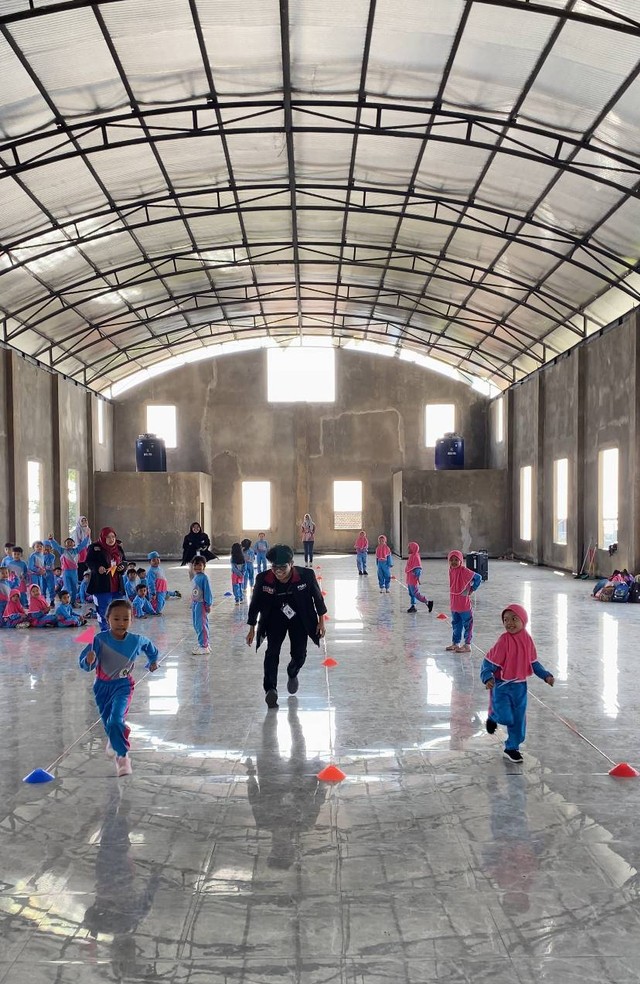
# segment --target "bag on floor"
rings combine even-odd
[[[625,582],[620,582],[614,586],[613,594],[611,600],[613,602],[627,602],[630,589],[629,585]]]
[[[631,603],[640,603],[640,582],[636,581],[630,586],[627,600]]]

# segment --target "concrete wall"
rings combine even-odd
[[[157,550],[163,558],[179,558],[182,554],[182,541],[194,521],[200,521],[213,542],[211,531],[212,507],[212,482],[210,476],[200,473],[175,472],[171,473],[100,472],[95,475],[95,508],[96,528],[111,526],[116,530],[129,557],[145,557],[150,550]]]
[[[26,551],[30,547],[27,493],[27,461],[38,460],[42,468],[42,536],[53,531],[58,538],[68,533],[68,468],[76,468],[79,473],[80,495],[80,511],[88,515],[94,529],[93,510],[93,461],[90,404],[96,401],[86,391],[60,376],[42,370],[28,360],[11,351],[0,350],[0,486],[1,500],[0,507],[1,539],[19,543]],[[104,447],[100,451],[101,460],[112,468],[113,447],[110,422]]]
[[[308,510],[317,522],[317,549],[351,550],[355,532],[333,530],[333,481],[342,479],[363,481],[364,525],[372,541],[380,531],[392,531],[392,473],[408,466],[425,470],[434,469],[434,451],[424,447],[424,405],[428,402],[454,402],[457,409],[458,429],[465,437],[467,465],[478,469],[485,465],[486,400],[467,386],[395,359],[347,351],[338,351],[335,404],[268,404],[266,392],[266,355],[264,351],[226,356],[182,368],[123,395],[115,404],[115,470],[135,470],[135,438],[146,429],[146,404],[172,404],[177,406],[178,448],[167,452],[168,471],[200,471],[213,476],[213,524],[210,534],[220,547],[227,547],[242,534],[259,532],[242,530],[241,481],[260,480],[272,482],[272,541],[281,540],[300,546],[298,523]]]
[[[618,551],[613,557],[599,547],[596,557],[596,573],[606,574],[616,567],[640,571],[640,359],[638,315],[634,310],[621,323],[588,340],[510,391],[509,459],[512,487],[513,546],[516,556],[537,563],[569,570],[579,570],[590,542],[599,542],[599,451],[613,446],[619,449]],[[554,542],[554,460],[566,457],[569,462],[569,520],[566,547]],[[532,539],[527,543],[520,538],[520,469],[529,463],[533,469],[533,500]],[[489,460],[495,460],[496,448],[489,447]]]
[[[508,499],[508,473],[503,470],[422,471],[407,469],[402,471],[402,555],[407,556],[406,546],[411,539],[419,542],[423,556],[444,557],[453,549],[459,549],[466,553],[473,550],[487,549],[492,556],[501,556],[509,549],[508,514],[503,505]]]

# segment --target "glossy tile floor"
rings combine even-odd
[[[194,658],[187,600],[169,602],[167,617],[138,624],[160,647],[163,665],[153,677],[139,673],[131,711],[134,776],[117,780],[106,757],[88,676],[78,670],[74,630],[3,632],[0,638],[0,983],[162,981],[180,984],[417,984],[423,982],[513,984],[640,981],[639,780],[614,780],[607,775],[611,760],[640,764],[640,690],[638,634],[640,606],[599,604],[590,598],[591,584],[518,563],[490,562],[490,579],[477,595],[475,644],[472,656],[446,654],[450,625],[435,614],[448,608],[445,562],[427,562],[428,592],[436,601],[434,613],[406,614],[407,592],[393,581],[391,595],[379,596],[375,574],[358,578],[353,557],[317,559],[331,616],[326,650],[339,664],[329,671],[320,665],[324,652],[311,652],[295,699],[282,694],[279,711],[267,711],[261,690],[261,659],[244,644],[246,609],[233,606],[226,563],[209,570],[216,596],[212,657]],[[501,755],[500,732],[491,738],[484,731],[487,699],[477,675],[482,655],[500,632],[499,612],[511,600],[526,604],[541,660],[557,675],[554,690],[532,679],[524,767],[510,765]],[[32,768],[53,766],[57,780],[39,787],[20,782]],[[339,764],[348,777],[339,785],[321,784],[315,774],[327,763]],[[173,585],[188,591],[186,572],[169,565]]]

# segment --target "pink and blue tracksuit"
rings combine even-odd
[[[203,571],[194,576],[192,583],[192,616],[194,629],[196,633],[199,647],[206,649],[209,645],[209,637],[208,614],[213,603],[213,596],[210,584],[207,576]]]
[[[58,627],[76,627],[82,624],[82,617],[74,612],[71,604],[64,604],[60,603],[56,608],[54,613]]]
[[[34,584],[38,586],[43,596],[45,595],[46,587],[46,583],[45,579],[46,573],[46,569],[44,560],[45,556],[43,551],[39,552],[34,550],[29,557],[27,564],[28,568],[30,584]]]
[[[526,629],[528,614],[521,605],[511,604],[502,611],[513,611],[521,620],[524,627],[519,633],[504,632],[485,655],[480,672],[481,681],[485,684],[493,677],[496,685],[490,692],[489,718],[508,729],[505,750],[519,750],[519,746],[524,742],[526,734],[527,678],[533,674],[544,680],[553,675],[538,661],[535,644]]]
[[[144,636],[127,632],[123,640],[117,640],[109,630],[97,634],[89,645],[84,648],[79,658],[79,667],[88,672],[96,671],[96,677],[93,688],[95,700],[109,741],[117,756],[122,757],[126,755],[130,746],[128,738],[129,730],[126,724],[126,718],[134,688],[132,672],[137,657],[143,652],[147,657],[146,669],[157,661],[158,650],[152,641]],[[96,660],[90,667],[85,660],[92,650],[96,654]]]
[[[241,602],[243,599],[243,588],[245,573],[245,564],[240,564],[231,562],[231,580],[233,596],[236,602]]]
[[[254,543],[253,548],[254,549],[257,562],[257,574],[267,570],[267,562],[266,555],[269,549],[269,542],[264,538],[260,538]]]
[[[5,627],[10,628],[14,628],[20,624],[28,624],[28,619],[26,611],[22,604],[20,592],[16,589],[11,589],[8,602],[6,603],[3,618]]]
[[[148,597],[137,595],[132,602],[132,608],[134,617],[139,618],[145,617],[148,615],[157,615]]]
[[[368,545],[368,539],[362,532],[358,537],[354,544],[354,548],[356,552],[356,558],[358,574],[363,575],[367,573]]]
[[[388,546],[386,536],[382,535],[378,538],[378,545],[376,551],[376,561],[378,581],[380,589],[389,590],[391,575],[391,569],[393,565],[393,560],[391,551]]]
[[[30,594],[29,599],[28,616],[30,627],[57,627],[57,622],[55,614],[49,612],[49,604],[42,595],[35,597]]]
[[[150,565],[147,574],[146,579],[149,597],[155,613],[162,614],[164,609],[167,597],[170,593],[168,589],[168,582],[164,570],[160,565],[156,566]],[[149,561],[160,559],[157,551],[153,551],[147,555]]]
[[[54,553],[43,553],[43,560],[45,571],[43,578],[44,586],[42,590],[44,595],[51,605],[55,602],[56,584],[56,579],[53,570],[57,565]]]
[[[28,605],[27,591],[28,577],[29,577],[27,564],[22,560],[11,557],[3,558],[3,565],[9,570],[10,574],[11,586],[19,591],[20,596],[20,600],[23,606]]]
[[[448,553],[448,560],[455,556],[460,560],[461,566],[449,568],[451,619],[452,625],[452,645],[459,645],[463,636],[466,646],[471,644],[473,633],[473,614],[470,596],[482,584],[482,578],[479,573],[475,573],[464,566],[464,557],[460,551],[455,550]]]
[[[90,542],[89,538],[85,537],[78,545],[70,548],[62,546],[54,540],[50,540],[46,541],[47,545],[52,547],[60,554],[60,565],[62,570],[63,588],[68,591],[71,597],[71,604],[74,605],[78,594],[78,557],[88,546]]]
[[[0,628],[4,628],[4,617],[6,606],[10,599],[11,587],[8,579],[0,580]]]
[[[408,545],[409,555],[405,567],[405,581],[409,594],[411,607],[415,607],[416,600],[427,605],[429,604],[428,599],[421,593],[419,589],[422,570],[420,554],[420,548],[417,542],[412,541]]]

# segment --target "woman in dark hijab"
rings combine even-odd
[[[181,562],[181,566],[187,564],[191,564],[196,555],[202,556],[207,560],[216,559],[216,555],[210,551],[210,540],[206,533],[202,530],[201,525],[197,522],[192,523],[189,531],[183,541],[183,553]]]
[[[123,597],[122,577],[126,567],[126,558],[121,542],[112,528],[106,527],[100,531],[99,538],[88,547],[87,560],[87,566],[91,573],[88,590],[96,599],[96,604],[101,630],[105,631],[109,628],[106,619],[106,611],[109,604],[113,599]]]

